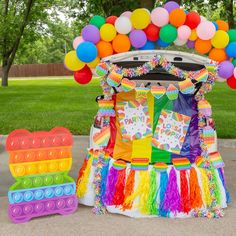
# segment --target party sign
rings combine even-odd
[[[152,130],[149,113],[148,112],[148,107],[146,101],[142,103],[140,103],[137,101],[131,101],[129,102],[123,102],[117,103],[117,109],[120,126],[121,131],[122,133],[122,137],[124,141],[130,141],[140,139],[151,136],[152,134]]]
[[[191,117],[183,115],[179,113],[166,110],[162,110],[161,114],[159,118],[152,142],[152,145],[162,150],[168,151],[172,153],[179,154],[180,154],[186,135],[188,129],[191,118]]]

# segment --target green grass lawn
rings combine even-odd
[[[24,128],[31,131],[40,130],[49,130],[56,126],[63,126],[69,128],[75,134],[89,134],[89,130],[98,108],[95,100],[96,96],[101,95],[101,90],[99,86],[99,80],[94,79],[89,85],[81,86],[75,83],[71,77],[64,77],[59,79],[50,79],[44,78],[29,80],[9,80],[9,88],[0,88],[0,134],[7,134],[15,129]],[[217,83],[212,93],[207,96],[213,107],[213,112],[217,127],[218,136],[222,138],[236,138],[236,91],[228,88],[226,84]]]

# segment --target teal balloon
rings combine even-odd
[[[236,42],[236,29],[232,29],[227,32],[228,33],[230,42]]]
[[[104,25],[106,22],[105,18],[101,16],[97,15],[96,15],[92,17],[90,21],[90,24],[96,26],[99,30],[103,24]]]
[[[168,24],[164,26],[163,26],[160,31],[160,39],[164,42],[169,44],[174,42],[177,38],[177,30],[173,25],[169,24]]]
[[[235,67],[236,67],[236,57],[235,60],[234,58],[232,62]]]

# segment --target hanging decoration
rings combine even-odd
[[[111,88],[109,91],[109,87],[121,87],[121,91],[128,92],[135,89],[137,96],[141,98],[145,98],[150,88],[144,88],[143,84],[140,88],[136,88],[136,82],[128,79],[129,78],[138,77],[147,74],[158,66],[160,66],[170,74],[182,79],[178,84],[179,89],[171,83],[167,89],[163,86],[152,86],[150,90],[154,97],[158,99],[162,97],[165,93],[170,100],[174,100],[178,98],[179,91],[184,94],[190,94],[194,92],[196,83],[203,83],[202,87],[197,94],[197,98],[198,100],[202,99],[205,93],[211,91],[213,85],[216,79],[216,75],[218,64],[216,63],[207,64],[204,69],[197,71],[189,71],[183,70],[177,67],[173,64],[169,62],[163,55],[158,55],[149,61],[144,63],[142,66],[129,68],[123,68],[109,62],[102,62],[96,67],[96,71],[97,75],[101,76],[103,81],[102,86],[104,91],[111,93]],[[111,98],[111,94],[106,94]]]

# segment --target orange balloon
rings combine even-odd
[[[173,10],[172,10],[169,16],[170,23],[176,27],[178,27],[184,24],[186,20],[186,12],[185,14],[184,10],[178,8]]]
[[[98,56],[99,58],[103,58],[109,56],[113,54],[113,49],[111,43],[103,41],[99,41],[96,46],[98,50]]]
[[[131,46],[131,44],[128,36],[120,34],[118,34],[114,39],[112,43],[113,48],[116,53],[120,53],[129,51]]]
[[[197,52],[201,54],[205,54],[209,52],[210,51],[212,47],[211,40],[205,40],[197,39],[195,44],[195,48]]]
[[[224,49],[220,49],[214,48],[210,51],[209,56],[209,58],[215,61],[221,62],[227,60],[228,58],[226,53]]]
[[[229,31],[229,26],[227,22],[222,20],[217,20],[216,22],[218,26],[218,30],[222,30],[226,32]]]

